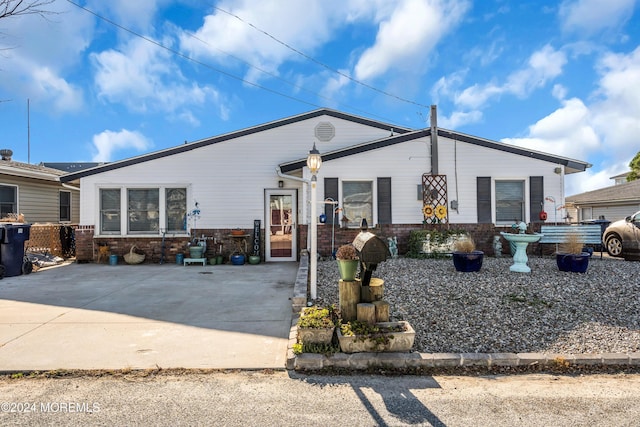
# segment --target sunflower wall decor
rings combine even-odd
[[[423,224],[440,224],[449,223],[447,207],[448,203],[446,175],[437,175],[423,174],[422,180],[423,200],[422,212],[424,217]]]

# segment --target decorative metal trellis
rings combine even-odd
[[[423,200],[423,212],[425,224],[443,224],[448,223],[448,212],[447,207],[448,203],[446,175],[439,175],[423,174],[422,178]]]

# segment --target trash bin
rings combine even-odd
[[[606,228],[610,225],[611,221],[604,219],[591,219],[593,220],[589,220],[581,221],[581,224],[586,225],[600,225],[601,229],[601,236],[603,235]],[[597,250],[599,251],[603,251],[604,249],[602,243],[601,245],[597,245]]]
[[[24,241],[29,240],[31,224],[13,223],[0,223],[0,229],[2,229],[0,244],[0,263],[4,268],[4,277],[18,276],[23,273],[24,253]]]

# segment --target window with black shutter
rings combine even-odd
[[[529,178],[530,182],[530,222],[541,222],[540,213],[543,209],[544,199],[544,191],[543,178],[545,177],[539,176],[533,176]]]
[[[338,178],[324,178],[324,200],[330,199],[337,202],[339,201],[338,186],[339,185]],[[337,222],[333,211],[338,205],[325,204],[326,223],[331,224],[335,221]]]
[[[478,223],[492,223],[492,211],[491,188],[491,177],[477,177],[477,219]]]
[[[378,211],[378,224],[392,224],[391,193],[391,177],[379,177],[377,180],[377,189]]]

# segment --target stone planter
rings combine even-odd
[[[298,341],[307,344],[330,344],[332,340],[335,328],[335,327],[329,328],[297,328],[297,337]]]
[[[415,339],[415,331],[407,321],[400,321],[398,322],[383,322],[375,324],[382,327],[390,327],[403,325],[405,329],[403,332],[397,332],[381,333],[380,335],[386,336],[386,343],[381,342],[374,339],[366,338],[357,335],[347,336],[343,336],[339,327],[336,332],[342,352],[346,353],[369,352],[408,352],[412,349]]]

